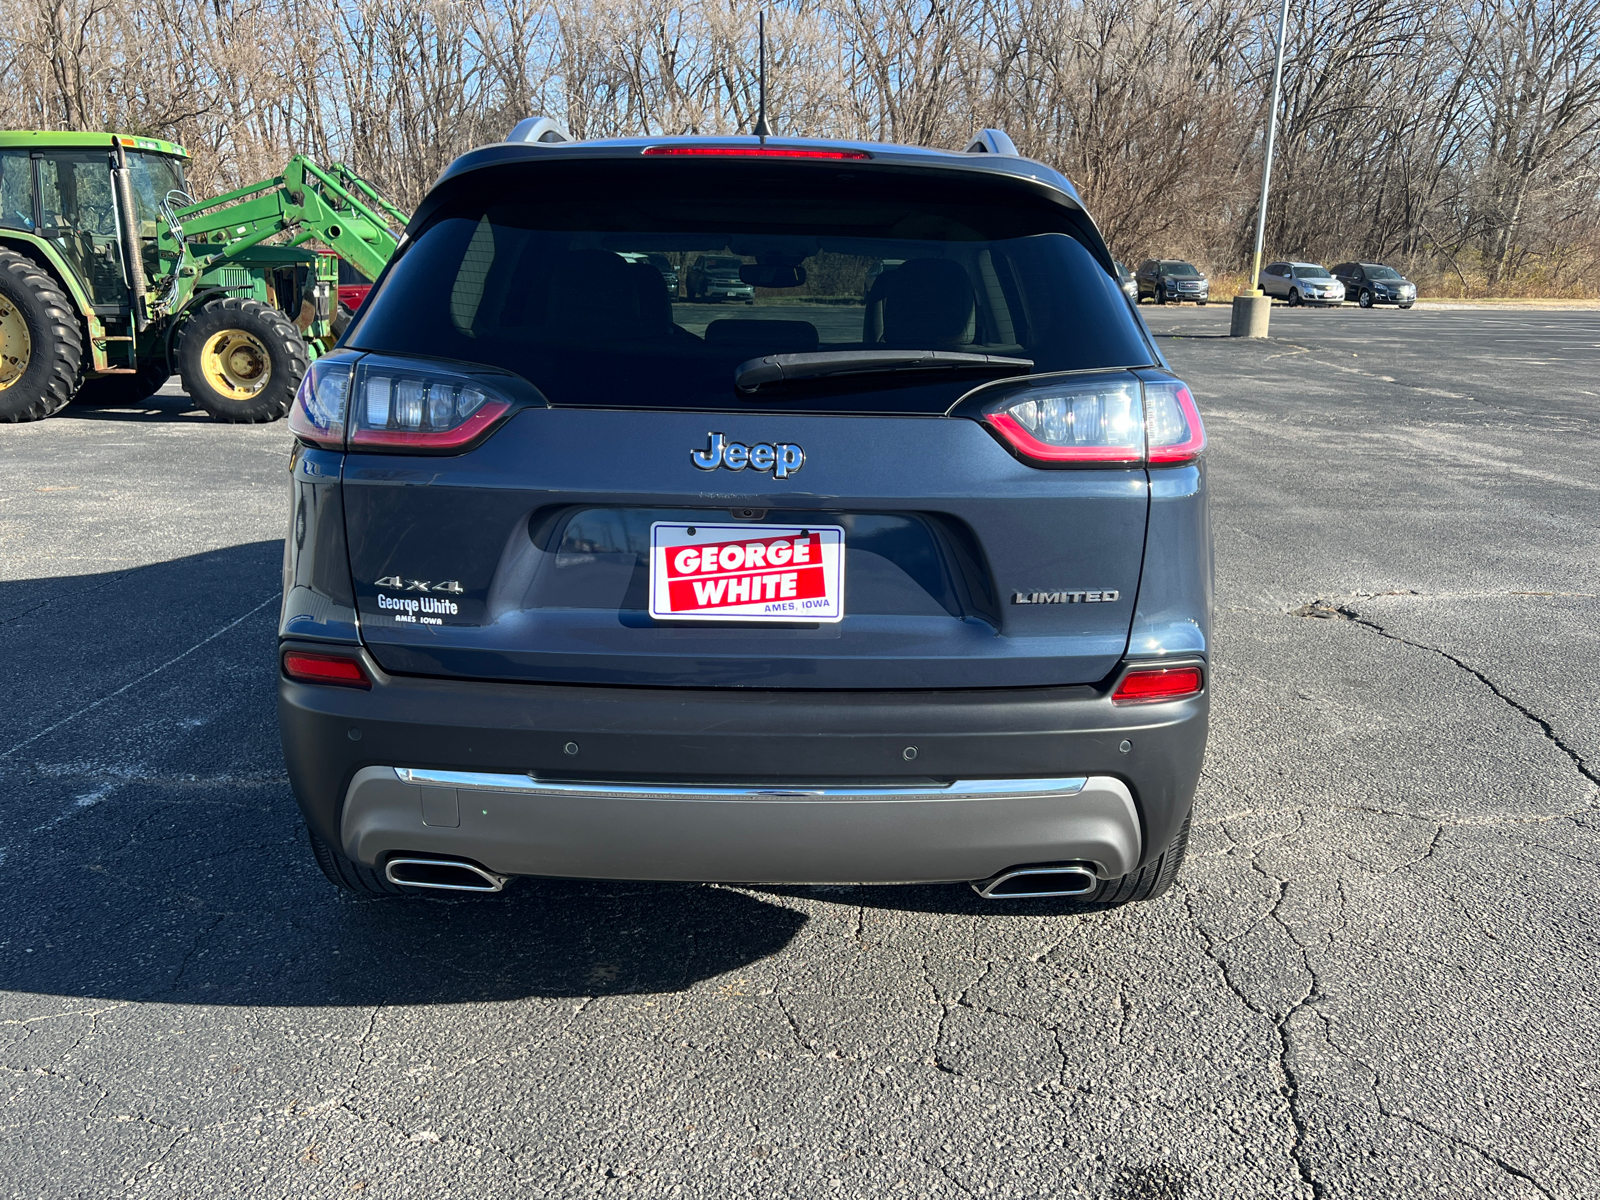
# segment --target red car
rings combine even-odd
[[[340,258],[338,268],[338,278],[337,293],[339,303],[353,312],[360,307],[373,285],[358,270]],[[338,257],[330,251],[318,251],[329,257]]]

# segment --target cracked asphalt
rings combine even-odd
[[[1144,310],[1173,364],[1196,388],[1212,437],[1219,598],[1213,732],[1188,865],[1172,895],[1115,912],[988,906],[953,888],[768,889],[520,882],[500,901],[357,902],[338,896],[314,869],[284,777],[275,728],[272,658],[285,497],[285,428],[215,426],[170,391],[144,410],[84,410],[0,432],[0,785],[0,1197],[776,1197],[1592,1197],[1600,1194],[1596,916],[1600,747],[1600,481],[1600,312],[1276,310],[1269,342],[1227,340],[1227,307]]]

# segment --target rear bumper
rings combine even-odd
[[[997,781],[939,787],[774,789],[544,783],[522,775],[413,771],[373,766],[357,772],[348,790],[340,826],[345,855],[374,867],[393,855],[439,855],[473,860],[497,874],[761,883],[929,882],[981,879],[1022,863],[1090,863],[1100,878],[1117,878],[1137,868],[1141,849],[1140,823],[1126,784],[1109,777]]]
[[[368,655],[371,691],[279,681],[279,717],[290,781],[308,823],[324,840],[371,864],[394,852],[454,854],[507,874],[758,882],[855,882],[980,878],[1023,862],[1088,861],[1109,877],[1141,865],[1167,845],[1191,805],[1206,745],[1208,693],[1177,702],[1117,708],[1101,690],[1087,687],[877,692],[771,691],[501,684],[386,675]],[[794,788],[896,786],[926,789],[922,799],[902,797],[652,799],[635,794],[539,796],[517,788],[453,786],[460,826],[424,824],[421,785],[402,781],[395,768],[569,780]],[[937,786],[953,781],[1085,779],[1075,792],[953,799]],[[1126,793],[1129,816],[1113,836],[1103,806],[1119,787]],[[497,794],[493,805],[467,802],[483,790]]]

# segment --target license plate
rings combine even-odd
[[[649,575],[650,615],[657,619],[792,622],[836,622],[842,619],[844,529],[835,526],[692,524],[657,522],[652,525]]]

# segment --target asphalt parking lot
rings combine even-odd
[[[338,896],[314,868],[282,770],[272,697],[287,430],[215,425],[171,394],[140,410],[81,410],[0,433],[0,897],[0,1197],[857,1197],[1588,1197],[1600,1194],[1600,972],[1596,952],[1600,784],[1600,311],[1274,311],[1271,341],[1229,341],[1226,305],[1142,310],[1200,399],[1212,439],[1219,596],[1213,730],[1188,869],[1166,899],[1110,913],[986,906],[961,888],[768,889],[521,882],[495,902],[360,902]]]

